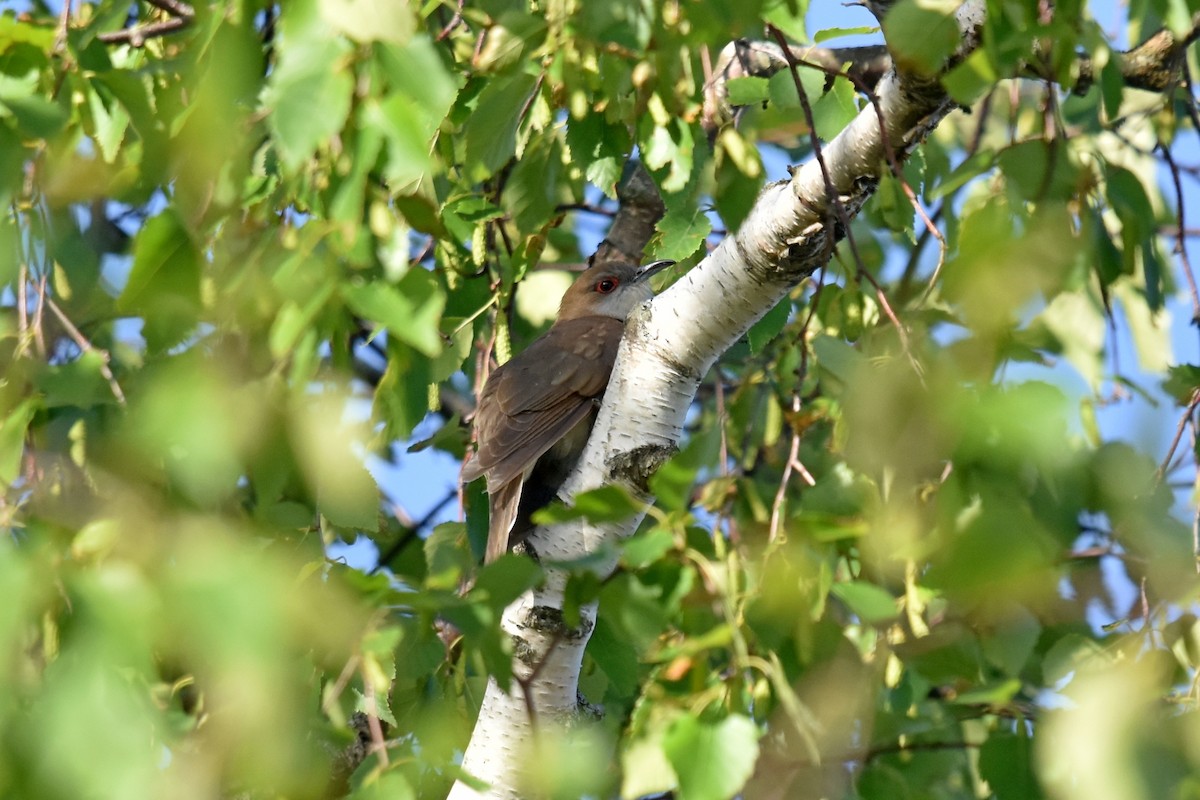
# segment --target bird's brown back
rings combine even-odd
[[[464,470],[463,478],[467,481],[486,474],[490,486],[498,486],[523,476],[543,454],[589,413],[607,385],[624,327],[623,321],[608,317],[581,317],[557,322],[548,334],[538,339],[526,350],[493,372],[481,394],[475,424],[480,449]]]

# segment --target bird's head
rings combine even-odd
[[[653,293],[648,278],[676,262],[662,259],[643,266],[627,263],[612,263],[594,266],[581,273],[564,295],[559,309],[558,320],[564,320],[590,316],[605,316],[625,320],[636,306],[652,297]]]

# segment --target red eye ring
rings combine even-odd
[[[594,287],[596,292],[603,294],[609,294],[617,288],[618,282],[615,278],[607,277],[598,281]]]

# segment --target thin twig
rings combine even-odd
[[[857,273],[874,286],[880,304],[889,320],[896,326],[902,348],[918,376],[923,381],[923,371],[912,352],[907,334],[877,281],[866,270],[851,229],[851,220],[836,190],[824,159],[819,137],[816,133],[812,109],[798,72],[798,61],[789,49],[783,33],[773,26],[768,26],[769,33],[777,40],[785,55],[809,130],[809,135],[815,158],[819,166],[834,216],[841,224],[855,263]],[[871,92],[870,97],[880,125],[881,141],[893,169],[898,173],[899,167],[886,130],[883,113],[877,99]],[[832,244],[834,236],[827,237]]]
[[[1193,553],[1196,571],[1200,575],[1200,504],[1196,504],[1193,514],[1192,526],[1193,548]],[[1191,449],[1195,454],[1197,442],[1197,423],[1194,417],[1190,417]],[[1192,488],[1193,492],[1200,490],[1200,458],[1196,464],[1196,475],[1193,479]]]
[[[429,510],[426,515],[419,520],[413,521],[405,526],[406,530],[401,535],[398,540],[379,556],[375,565],[367,574],[374,574],[387,564],[447,506],[459,496],[460,486],[456,483],[454,488]]]
[[[1190,298],[1192,303],[1192,324],[1200,324],[1200,295],[1191,265],[1185,241],[1184,232],[1186,224],[1185,202],[1180,177],[1180,171],[1174,159],[1168,144],[1160,141],[1159,146],[1160,151],[1169,168],[1176,196],[1179,224],[1176,237],[1176,251],[1179,255],[1182,263],[1184,274],[1189,287]]]
[[[719,469],[721,478],[727,479],[730,474],[728,459],[728,441],[726,419],[725,389],[720,365],[716,364],[713,368],[716,423],[720,432],[719,453]],[[718,534],[723,529],[725,521],[725,511],[729,504],[727,500],[722,502],[718,509],[713,529]]]
[[[195,12],[193,7],[187,3],[176,0],[146,0],[147,3],[169,13],[173,16],[190,18],[194,16]]]
[[[602,206],[588,203],[581,202],[579,203],[563,203],[556,206],[555,213],[563,213],[571,211],[581,211],[607,217],[615,217],[618,212],[614,209],[606,208]]]
[[[32,329],[37,352],[40,357],[44,358],[47,353],[43,327],[44,310],[47,298],[46,287],[46,277],[43,273],[37,280],[36,289],[38,301],[35,307]]]
[[[59,307],[52,298],[45,296],[44,301],[58,319],[70,337],[83,353],[92,352],[96,353],[101,357],[100,373],[107,381],[114,396],[121,405],[126,405],[126,398],[110,367],[110,353],[106,350],[97,348],[84,336]]]
[[[66,44],[70,18],[71,3],[70,0],[62,0],[62,6],[56,31],[55,42],[52,50],[55,54],[62,52]]]
[[[325,699],[322,705],[322,712],[328,714],[333,704],[342,693],[351,678],[357,669],[362,656],[356,653],[350,656],[335,682],[325,693]]]
[[[173,17],[166,20],[113,32],[103,33],[97,36],[98,40],[106,44],[127,43],[136,48],[142,47],[148,39],[164,36],[187,28],[192,22],[192,17]]]
[[[27,306],[28,302],[27,289],[29,278],[27,266],[23,261],[18,270],[17,295],[18,319],[18,332],[19,352],[23,352],[27,344],[27,336],[29,324]]]
[[[513,678],[521,688],[524,703],[529,719],[531,734],[536,735],[537,731],[537,712],[532,693],[532,685],[546,666],[551,656],[564,637],[566,625],[565,621],[561,620],[559,624],[554,631],[542,657],[534,666],[527,677],[522,678],[514,673]]]
[[[365,669],[361,671],[364,689],[364,697],[366,704],[367,721],[372,741],[371,750],[375,752],[382,768],[387,768],[389,764],[386,741],[384,738],[377,708],[375,687]]]
[[[435,38],[435,41],[441,42],[452,33],[463,22],[463,18],[462,14],[464,5],[464,0],[457,0],[457,5],[455,13],[451,19]]]
[[[1196,388],[1192,393],[1184,413],[1181,417],[1166,455],[1156,471],[1156,482],[1161,482],[1167,473],[1175,451],[1179,444],[1186,426],[1191,418],[1192,414],[1200,403],[1200,388]]]
[[[771,516],[770,520],[768,541],[774,543],[778,537],[781,520],[781,512],[794,463],[798,454],[800,439],[799,433],[793,429],[788,457],[783,472],[772,506]],[[799,412],[799,394],[793,394],[793,410]]]

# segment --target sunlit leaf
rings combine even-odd
[[[758,729],[748,717],[732,715],[716,723],[705,722],[690,716],[682,716],[676,719],[664,737],[662,746],[679,780],[679,796],[687,800],[726,800],[736,794],[751,773],[758,756]]]

